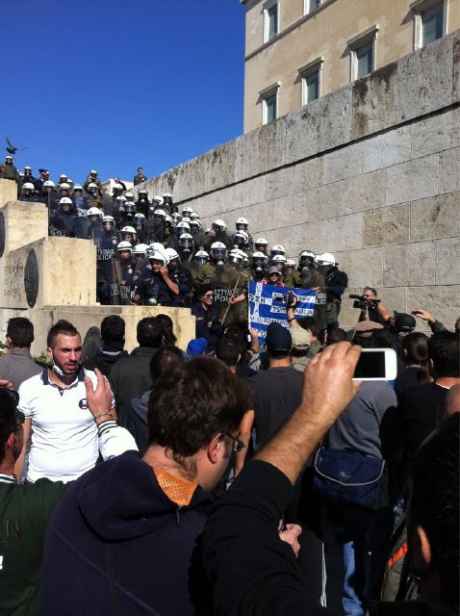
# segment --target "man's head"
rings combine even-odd
[[[214,488],[224,473],[236,445],[241,421],[248,406],[247,392],[244,385],[218,360],[207,358],[198,358],[178,366],[161,377],[155,386],[155,394],[150,397],[148,417],[149,444],[162,446],[171,458],[180,465],[188,476],[196,481],[205,489],[210,490]]]
[[[445,605],[458,613],[459,601],[459,564],[460,560],[459,547],[460,542],[459,531],[459,469],[460,415],[457,413],[448,418],[441,426],[438,432],[421,450],[417,459],[414,472],[413,495],[411,510],[411,523],[409,529],[409,539],[415,568],[421,577],[422,590],[425,585],[430,589],[434,602]]]
[[[377,291],[375,288],[369,287],[364,287],[362,294],[363,298],[367,300],[373,300],[377,299]]]
[[[289,330],[278,323],[273,322],[267,327],[266,342],[266,347],[271,359],[279,360],[280,359],[289,359],[292,351],[292,338]]]
[[[18,396],[15,392],[5,389],[0,389],[0,465],[9,466],[13,467],[21,452],[23,444],[23,436],[22,425],[24,421],[24,415],[17,410]]]
[[[451,332],[440,332],[432,336],[429,341],[429,347],[430,357],[433,363],[434,372],[436,377],[460,377],[460,336]]]
[[[60,320],[49,330],[47,339],[48,357],[53,361],[53,369],[60,377],[72,377],[77,375],[81,365],[82,345],[80,335],[76,328],[69,322],[65,320]]]
[[[125,338],[125,323],[123,319],[117,315],[111,315],[105,318],[104,318],[101,324],[101,337],[105,347],[116,349],[123,349]]]
[[[197,292],[198,297],[200,302],[204,305],[208,307],[212,306],[214,299],[214,289],[212,285],[203,285]]]
[[[227,367],[233,371],[235,370],[242,356],[241,349],[241,345],[232,337],[224,335],[217,344],[216,353],[217,358],[223,362]]]
[[[19,317],[9,319],[6,334],[6,344],[8,348],[30,348],[34,338],[34,328],[32,323],[27,318]]]
[[[161,346],[163,335],[163,327],[156,317],[147,317],[140,320],[137,326],[137,341],[141,347],[158,348]]]

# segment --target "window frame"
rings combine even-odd
[[[301,85],[301,107],[303,108],[315,100],[321,99],[322,93],[323,71],[324,61],[324,57],[319,57],[298,69],[298,79]],[[312,100],[308,100],[308,87],[307,83],[308,77],[309,77],[316,73],[318,74],[318,97]]]
[[[377,24],[364,32],[354,37],[348,41],[347,47],[349,58],[349,78],[350,82],[366,77],[377,69],[378,64],[377,59],[377,41],[379,29]],[[358,60],[357,51],[365,47],[371,47],[372,53],[373,65],[371,71],[362,77],[358,77]]]
[[[313,13],[317,11],[322,5],[326,0],[319,0],[319,6],[317,7],[312,8],[312,6],[313,0],[304,0],[304,15],[308,15]]]
[[[413,46],[414,50],[422,49],[429,43],[425,44],[424,41],[423,15],[429,11],[439,7],[442,11],[443,19],[442,38],[448,34],[449,8],[449,0],[415,0],[410,6],[413,16],[413,21],[414,25],[413,30]]]
[[[268,87],[259,92],[258,102],[262,102],[262,126],[268,125],[275,121],[279,118],[279,92],[281,84],[280,82],[275,82]],[[268,119],[268,109],[267,100],[275,96],[275,118],[269,122]]]
[[[264,32],[263,40],[264,44],[272,40],[280,33],[281,29],[281,13],[280,9],[281,1],[279,0],[266,0],[263,6],[263,34]],[[270,18],[269,13],[271,9],[276,6],[276,32],[270,37]]]

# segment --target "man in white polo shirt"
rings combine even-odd
[[[25,416],[24,441],[29,444],[24,470],[19,462],[17,469],[28,481],[34,482],[43,477],[56,481],[68,482],[74,480],[95,466],[99,456],[98,430],[93,415],[88,409],[85,385],[85,378],[90,378],[96,388],[96,374],[91,371],[85,371],[81,366],[82,343],[79,333],[71,323],[61,320],[50,329],[47,340],[48,354],[51,361],[51,368],[46,368],[39,374],[23,382],[19,389],[19,409]]]

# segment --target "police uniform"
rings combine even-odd
[[[113,268],[112,261],[115,255],[117,244],[117,240],[116,235],[113,231],[109,232],[103,231],[95,240],[97,251],[97,283],[98,301],[102,304],[106,305],[111,303],[111,293],[113,281]]]

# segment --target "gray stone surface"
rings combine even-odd
[[[459,308],[460,257],[460,33],[457,32],[332,94],[315,101],[299,113],[293,113],[168,171],[147,183],[149,195],[171,191],[178,203],[185,200],[199,212],[206,226],[216,218],[224,218],[232,231],[237,217],[244,216],[250,220],[252,235],[263,234],[273,244],[284,243],[290,256],[296,256],[303,249],[334,252],[350,279],[350,292],[368,284],[379,288],[382,299],[391,309],[408,310],[425,304],[444,315]],[[352,323],[356,316],[347,299],[344,303],[344,320]]]
[[[425,199],[422,199],[412,202],[410,208],[410,239],[416,241],[432,239],[437,239],[460,236],[460,192],[452,192],[439,195]]]
[[[407,288],[407,311],[409,312],[421,308],[431,311],[435,317],[445,324],[446,327],[453,329],[454,323],[460,314],[460,285],[453,285],[449,286],[440,285],[436,286],[412,287]]]
[[[391,206],[364,212],[363,246],[378,246],[386,244],[395,244],[405,242],[409,240],[410,221],[410,204],[403,204],[395,206]]]
[[[460,237],[454,238],[444,239],[436,241],[436,283],[441,285],[452,284],[460,284]]]

